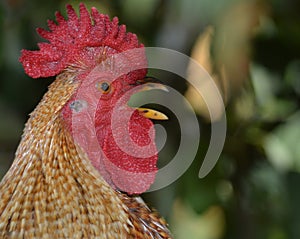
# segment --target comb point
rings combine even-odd
[[[84,62],[83,53],[87,47],[107,47],[111,48],[117,53],[131,49],[143,47],[143,45],[139,43],[136,35],[131,33],[126,33],[126,27],[123,25],[119,26],[119,21],[117,17],[115,17],[111,20],[107,15],[102,14],[94,7],[91,8],[91,14],[83,3],[80,3],[79,8],[79,18],[74,9],[70,4],[66,5],[66,8],[68,19],[65,19],[59,11],[55,13],[57,25],[53,20],[48,20],[49,31],[40,28],[36,29],[39,35],[50,42],[46,44],[39,44],[41,50],[35,51],[29,51],[25,50],[21,51],[20,62],[22,63],[26,73],[33,78],[54,76],[61,72],[70,65],[77,62]]]

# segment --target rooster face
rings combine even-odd
[[[157,170],[156,164],[158,158],[157,151],[154,140],[155,134],[153,123],[150,119],[161,120],[168,119],[165,115],[155,110],[142,108],[132,108],[127,104],[131,96],[137,92],[154,89],[159,89],[166,90],[166,87],[153,78],[146,77],[139,79],[137,77],[145,74],[145,70],[139,70],[135,73],[131,72],[114,80],[110,80],[110,77],[102,72],[96,71],[91,74],[85,79],[75,95],[63,109],[63,117],[73,135],[75,141],[86,153],[94,166],[100,173],[103,178],[114,188],[132,194],[138,194],[147,190],[154,181]]]

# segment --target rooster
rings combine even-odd
[[[51,85],[39,104],[31,114],[16,152],[13,164],[0,183],[0,238],[123,238],[172,238],[166,223],[155,210],[150,210],[138,195],[146,191],[154,181],[157,170],[156,164],[158,156],[154,141],[155,134],[152,119],[163,120],[168,118],[162,113],[151,109],[130,107],[126,104],[132,94],[145,90],[167,88],[154,79],[146,76],[147,63],[144,48],[135,35],[126,31],[126,26],[118,24],[118,18],[109,19],[107,15],[100,14],[95,7],[89,11],[81,2],[78,16],[71,5],[67,5],[67,20],[57,11],[56,22],[48,20],[49,31],[38,28],[38,34],[49,42],[38,43],[39,51],[22,50],[20,60],[27,74],[33,78],[56,76],[55,80]]]

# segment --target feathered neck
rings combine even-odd
[[[9,235],[15,238],[29,238],[33,235],[39,238],[43,238],[47,235],[52,238],[84,238],[101,237],[106,231],[126,238],[129,231],[129,226],[127,222],[129,215],[126,208],[117,194],[103,179],[90,163],[86,156],[75,144],[71,136],[61,120],[60,110],[69,96],[76,88],[76,84],[70,79],[54,81],[40,103],[32,113],[26,125],[22,139],[16,153],[14,162],[0,184],[0,238],[5,238]],[[61,96],[62,84],[69,92]],[[68,75],[60,75],[65,78]]]
[[[137,197],[131,197],[112,189],[92,165],[84,152],[74,142],[69,132],[62,121],[60,111],[70,95],[76,90],[78,82],[74,81],[68,74],[64,73],[58,77],[70,77],[63,80],[59,79],[52,84],[40,103],[32,113],[26,125],[22,139],[16,153],[15,159],[10,169],[0,183],[0,238],[42,238],[46,237],[55,238],[101,238],[105,235],[110,238],[133,238],[138,239],[171,238],[169,231],[164,220],[159,217],[157,213],[153,212]],[[70,91],[65,95],[61,96],[62,85]]]

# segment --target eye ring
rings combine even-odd
[[[97,90],[105,94],[108,94],[111,90],[111,84],[109,82],[105,81],[100,81],[102,82],[97,82],[96,85]]]

